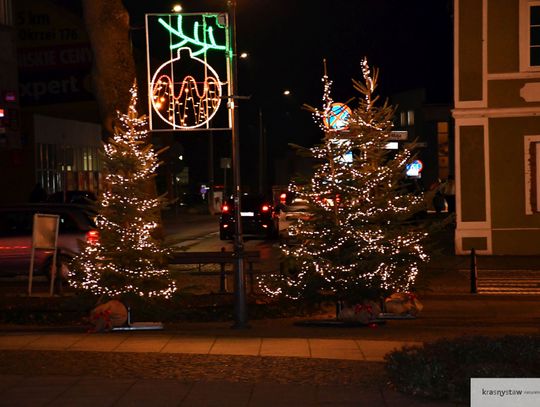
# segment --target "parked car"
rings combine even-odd
[[[289,222],[298,219],[308,220],[312,216],[308,202],[299,199],[295,199],[291,204],[285,205],[280,213],[280,220],[289,221]]]
[[[69,263],[74,255],[79,252],[79,240],[94,241],[99,238],[94,223],[95,214],[90,207],[81,205],[37,203],[30,204],[7,206],[0,206],[0,277],[29,274],[32,245],[33,219],[35,213],[59,215],[59,219],[57,267],[57,275],[67,276]],[[53,254],[53,250],[35,250],[34,275],[43,275],[50,277],[51,273]]]
[[[90,191],[80,190],[74,190],[70,191],[59,191],[52,194],[47,197],[47,202],[52,203],[66,203],[86,205],[93,204],[97,201],[97,197],[94,193]]]
[[[284,205],[279,215],[280,219],[280,224],[287,238],[290,238],[292,233],[288,226],[290,226],[300,219],[303,220],[309,220],[312,216],[311,209],[306,201],[299,199],[295,199],[288,205]]]
[[[242,233],[248,235],[263,235],[269,238],[277,238],[279,235],[279,215],[275,210],[270,199],[259,195],[243,194],[240,200],[240,214],[242,225]],[[233,200],[229,199],[223,203],[220,219],[220,240],[232,239],[234,235],[235,209]]]

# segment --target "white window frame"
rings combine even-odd
[[[534,6],[540,6],[540,0],[520,0],[519,21],[519,37],[520,71],[525,72],[540,71],[540,65],[531,66],[530,61],[530,20],[530,9]]]

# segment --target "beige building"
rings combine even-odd
[[[540,255],[540,139],[540,0],[455,0],[455,107],[453,114],[455,125],[457,224],[455,238],[457,254],[466,254],[474,247],[479,254]]]

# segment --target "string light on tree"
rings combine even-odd
[[[422,246],[427,234],[424,227],[411,221],[416,213],[424,208],[423,196],[408,192],[405,187],[405,166],[411,161],[412,153],[407,147],[392,154],[385,148],[391,131],[394,109],[386,103],[381,106],[376,105],[377,97],[373,95],[377,86],[378,71],[372,72],[365,58],[361,64],[363,81],[353,81],[353,86],[360,94],[357,107],[350,112],[343,107],[349,104],[336,104],[331,97],[332,82],[325,73],[322,79],[323,85],[322,109],[307,106],[325,136],[321,144],[303,151],[320,161],[309,182],[293,182],[290,187],[291,193],[308,203],[312,216],[308,219],[300,219],[291,225],[289,233],[295,236],[300,244],[292,246],[282,246],[283,254],[296,264],[289,274],[276,274],[260,280],[261,288],[271,295],[283,295],[296,299],[331,295],[335,298],[358,302],[362,299],[378,298],[394,291],[409,291],[413,286],[421,264],[429,259]]]
[[[176,290],[176,286],[169,273],[166,262],[167,251],[161,247],[160,241],[151,236],[159,224],[159,212],[165,202],[162,197],[155,198],[150,191],[149,185],[160,163],[158,157],[160,152],[155,152],[152,145],[148,143],[148,130],[146,116],[139,117],[136,109],[137,99],[137,89],[135,85],[131,90],[131,100],[127,115],[117,112],[117,125],[113,135],[105,146],[104,164],[106,175],[105,179],[108,189],[100,198],[96,224],[100,240],[84,244],[80,253],[73,261],[70,282],[74,287],[90,291],[96,294],[114,297],[131,292],[144,297],[170,297]]]

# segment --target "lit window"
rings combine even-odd
[[[524,145],[525,161],[525,210],[526,214],[531,214],[540,212],[540,136],[526,136]]]
[[[413,126],[414,124],[414,112],[413,110],[409,110],[407,113],[407,121],[409,126]]]
[[[403,127],[407,126],[407,117],[406,112],[401,112],[400,115],[400,125]]]
[[[407,110],[409,111],[404,111],[400,113],[400,125],[401,127],[412,126],[414,125],[414,111],[412,110]]]

